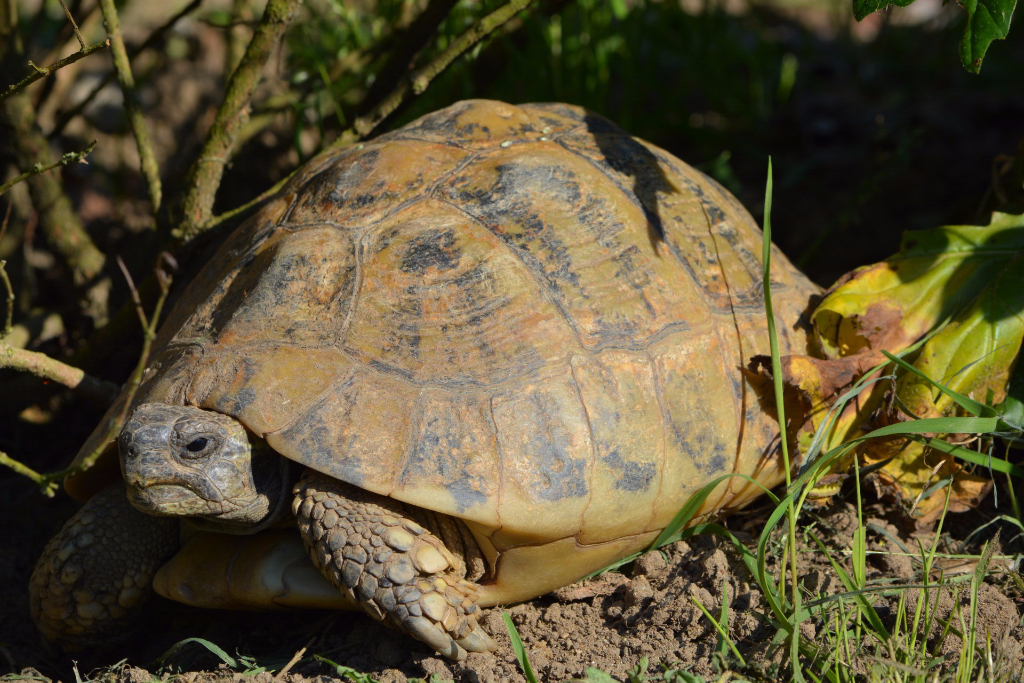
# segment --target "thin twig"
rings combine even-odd
[[[125,278],[130,291],[131,297],[135,305],[136,312],[142,327],[144,330],[149,328],[149,324],[143,308],[140,296],[129,271],[119,255],[116,260],[118,265],[122,272]]]
[[[99,0],[100,5],[110,42],[114,66],[117,73],[128,115],[128,119],[134,135],[139,154],[142,173],[146,180],[154,216],[159,211],[162,192],[158,166],[137,96],[129,59],[124,43],[116,8],[113,0]]]
[[[82,50],[86,49],[86,46],[82,36],[80,30],[64,0],[59,0],[62,7],[78,41]]]
[[[0,333],[0,340],[5,338],[13,331],[13,313],[15,302],[15,295],[8,275],[5,269],[6,264],[6,260],[0,260],[0,278],[3,282],[7,293],[6,302],[6,310],[5,323]]]
[[[385,63],[376,76],[362,104],[368,108],[356,112],[362,114],[369,110],[369,106],[379,101],[398,85],[405,74],[413,67],[419,54],[434,36],[440,26],[459,0],[430,0],[421,13],[403,30],[396,36]]]
[[[391,93],[367,114],[358,118],[350,129],[344,133],[333,143],[332,147],[342,146],[369,135],[382,122],[396,110],[411,95],[420,95],[426,90],[432,80],[442,73],[451,63],[481,40],[496,30],[529,5],[533,0],[511,0],[493,12],[479,20],[469,29],[457,38],[440,54],[424,66],[413,71],[403,78]]]
[[[2,279],[7,293],[5,325],[0,333],[0,341],[12,333],[13,326],[13,313],[15,302],[15,295],[8,275],[5,269],[6,264],[6,260],[0,260],[0,279]],[[8,201],[3,221],[0,224],[0,244],[6,232],[10,217],[13,205],[13,201]]]
[[[40,68],[30,61],[28,63],[33,70],[31,74],[17,83],[13,84],[0,94],[0,101],[58,70],[109,46],[109,41],[105,40],[85,47],[71,55],[48,66]]]
[[[109,405],[118,394],[118,387],[113,383],[86,375],[81,369],[65,364],[42,353],[12,347],[4,342],[0,341],[0,368],[8,368],[29,373],[48,381],[52,381],[62,385],[85,397],[104,405]]]
[[[289,671],[301,660],[308,648],[312,645],[315,640],[315,637],[309,640],[304,646],[297,651],[283,668],[275,674],[272,680],[275,683],[282,681]]]
[[[213,214],[214,201],[228,160],[236,139],[248,120],[250,101],[260,80],[263,69],[299,6],[299,0],[269,0],[265,10],[241,61],[230,77],[224,101],[218,110],[199,157],[191,168],[186,186],[190,188],[182,203],[181,223],[173,232],[173,236],[183,244],[196,237]]]
[[[85,148],[79,151],[66,153],[58,160],[50,164],[44,165],[40,163],[35,164],[33,168],[16,176],[9,181],[0,186],[0,195],[4,194],[17,184],[32,177],[46,172],[60,166],[65,166],[73,162],[87,164],[86,157],[90,154],[97,143],[93,141]]]
[[[48,137],[59,135],[70,121],[82,112],[107,85],[116,78],[117,74],[116,70],[111,70],[100,82],[95,85],[85,98],[70,109],[60,114],[58,119]],[[140,54],[153,46],[179,21],[197,8],[204,0],[193,0],[189,4],[150,34],[142,44],[138,46],[129,53],[129,61],[133,60]]]
[[[38,216],[39,225],[53,249],[64,259],[72,273],[76,284],[88,283],[101,272],[105,263],[105,256],[96,246],[76,212],[62,185],[54,175],[42,173],[28,179],[29,191]],[[0,102],[0,137],[8,146],[15,164],[22,168],[31,168],[37,164],[48,165],[52,159],[49,143],[39,130],[32,104],[25,92],[20,92]]]
[[[200,226],[197,235],[203,233],[228,220],[245,213],[256,207],[274,195],[284,187],[301,169],[296,169],[252,200],[240,206],[210,218],[207,222]]]
[[[138,362],[126,384],[120,410],[108,420],[105,436],[97,441],[97,447],[74,466],[57,473],[60,478],[89,469],[106,449],[109,442],[115,438],[122,428],[133,399],[141,383],[144,372],[148,364],[152,344],[156,337],[156,332],[164,305],[170,290],[172,278],[164,268],[164,264],[171,270],[178,268],[175,259],[168,252],[161,252],[155,272],[161,293],[157,300],[152,313],[143,329],[144,339]],[[130,282],[130,286],[134,291],[134,284]],[[136,291],[134,297],[139,300]],[[147,317],[142,313],[142,320]]]

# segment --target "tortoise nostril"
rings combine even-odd
[[[133,443],[127,447],[127,454],[129,458],[137,458],[140,452],[140,449],[138,445]]]

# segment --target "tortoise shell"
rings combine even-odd
[[[302,169],[278,197],[232,235],[183,295],[165,323],[136,401],[199,406],[233,416],[287,458],[368,490],[466,520],[492,561],[516,547],[598,548],[591,565],[649,543],[694,491],[719,475],[738,471],[771,486],[785,476],[773,446],[779,430],[741,370],[750,356],[768,351],[762,288],[761,233],[741,204],[715,182],[676,158],[585,109],[559,104],[510,105],[466,100],[373,140],[324,155]],[[783,353],[806,353],[807,335],[796,323],[816,288],[775,250],[773,257],[773,291]],[[756,494],[754,485],[734,477],[707,499],[704,510],[738,506]]]

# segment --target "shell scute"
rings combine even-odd
[[[745,403],[738,374],[742,363],[740,349],[722,339],[717,328],[699,334],[679,335],[651,347],[650,354],[654,365],[660,405],[667,435],[662,490],[651,529],[664,527],[690,495],[715,478],[733,472],[737,457],[740,428],[738,412]],[[731,484],[726,480],[709,496],[701,510],[713,510],[719,507]],[[746,400],[756,402],[756,395],[749,395]]]
[[[497,437],[490,415],[490,396],[485,393],[458,394],[438,389],[427,389],[422,394],[419,424],[412,442],[411,449],[392,495],[415,505],[475,521],[493,527],[500,526],[497,510],[501,476]]]
[[[492,409],[502,460],[502,485],[498,510],[502,526],[491,538],[497,548],[576,534],[580,530],[583,515],[593,492],[590,480],[593,451],[587,417],[571,374],[567,367],[564,372],[546,382],[523,386],[513,393],[493,397]]]
[[[355,245],[348,235],[330,226],[312,226],[296,230],[283,225],[268,239],[259,253],[239,265],[238,273],[209,317],[209,332],[219,346],[266,340],[299,344],[319,345],[339,338],[356,285],[356,262]]]
[[[544,299],[532,273],[492,235],[465,214],[442,202],[426,199],[375,227],[366,237],[362,263],[362,284],[344,346],[357,358],[417,382],[431,382],[451,387],[488,385],[538,370],[558,360],[574,342],[572,332],[558,310]]]
[[[414,419],[414,410],[419,390],[395,378],[360,367],[331,387],[327,394],[301,412],[301,418],[285,428],[267,434],[266,438],[271,447],[301,463],[351,484],[386,496],[393,490],[409,447]]]
[[[454,147],[417,141],[394,140],[387,142],[373,142],[352,151],[337,162],[326,166],[304,185],[287,219],[290,224],[321,223],[328,222],[348,230],[358,230],[385,217],[418,200],[427,193],[434,184],[457,168],[467,155]]]
[[[659,255],[642,226],[647,223],[643,212],[606,175],[585,160],[571,154],[552,141],[521,148],[500,149],[474,159],[437,192],[477,219],[538,273],[549,294],[575,326],[584,347],[595,349],[610,345],[639,347],[669,326],[699,325],[710,314],[707,300],[687,282],[687,275],[678,263]]]
[[[522,108],[500,102],[481,100],[467,100],[424,116],[396,131],[380,138],[387,140],[413,140],[457,146],[466,149],[478,149],[492,147],[511,141],[537,139],[543,135],[535,120]]]
[[[572,370],[592,431],[594,458],[591,482],[595,491],[600,491],[599,503],[588,507],[578,539],[582,543],[598,543],[634,533],[652,520],[661,489],[663,464],[665,456],[665,427],[659,406],[653,366],[647,354],[642,352],[609,350],[594,357],[579,355],[572,358]],[[636,448],[639,443],[645,444],[645,448]]]
[[[240,420],[251,430],[261,436],[285,427],[304,415],[315,398],[352,373],[352,361],[339,350],[331,348],[305,348],[288,345],[266,345],[262,344],[214,349],[205,354],[192,375],[185,399],[187,403],[230,415]]]

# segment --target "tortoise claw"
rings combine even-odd
[[[472,631],[466,636],[455,641],[460,646],[467,651],[472,652],[491,652],[497,650],[497,643],[485,632],[479,624],[475,624]]]

